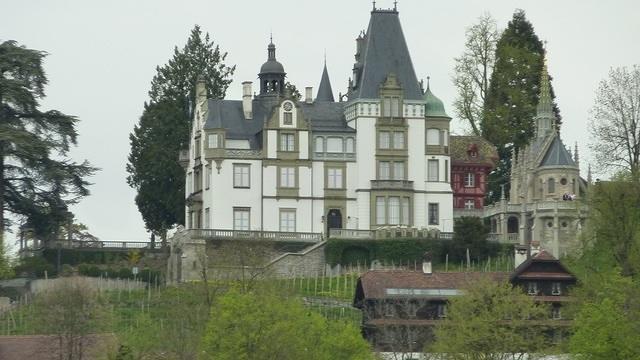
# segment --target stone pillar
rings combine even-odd
[[[525,235],[527,223],[526,204],[527,203],[523,203],[521,206],[519,225],[519,244],[521,245],[525,245]]]
[[[551,251],[556,258],[559,258],[560,254],[559,247],[559,226],[558,205],[558,201],[554,201],[553,228],[553,243]]]

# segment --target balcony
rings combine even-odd
[[[450,240],[453,238],[453,233],[447,232],[441,232],[436,229],[421,229],[409,227],[402,227],[390,226],[372,230],[342,229],[330,229],[329,238],[356,240],[377,240],[397,238],[432,238]]]
[[[413,181],[403,180],[371,180],[371,188],[377,190],[413,190]]]
[[[484,215],[484,210],[482,209],[476,209],[454,208],[453,210],[453,214],[454,218],[465,217],[478,217],[482,218]]]
[[[199,238],[207,240],[244,240],[286,242],[293,242],[316,243],[323,240],[322,233],[290,232],[266,231],[221,230],[219,229],[190,229],[189,232],[191,238]]]

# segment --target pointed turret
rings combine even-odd
[[[540,86],[540,92],[539,101],[537,105],[536,122],[536,133],[538,138],[544,137],[555,129],[556,119],[553,109],[548,71],[546,61],[545,59],[541,73]]]
[[[586,179],[588,184],[591,184],[592,182],[592,174],[591,165],[589,164],[588,166],[587,179]]]
[[[335,102],[330,81],[327,69],[326,60],[324,66],[324,67],[317,93],[316,101]]]
[[[271,95],[280,95],[284,92],[285,78],[286,74],[283,65],[276,60],[276,48],[271,37],[267,50],[268,54],[268,59],[261,67],[260,72],[258,75],[260,79],[260,96]]]
[[[579,161],[578,144],[576,140],[574,148],[574,155],[573,157],[574,161],[579,168]]]

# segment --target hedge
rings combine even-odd
[[[466,255],[460,256],[455,250],[453,240],[426,238],[393,238],[391,239],[366,240],[352,239],[329,239],[325,248],[325,261],[332,266],[339,264],[344,265],[364,264],[376,260],[386,263],[406,263],[421,262],[423,254],[429,250],[435,264],[444,263],[448,253],[450,262],[458,262],[463,260]],[[494,257],[512,253],[513,245],[487,242],[486,248],[482,250],[482,257],[489,256]],[[471,257],[475,260],[479,256],[472,253]]]

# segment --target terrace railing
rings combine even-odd
[[[321,233],[293,232],[263,231],[226,230],[216,229],[190,229],[189,231],[191,238],[200,238],[208,240],[263,240],[272,241],[295,242],[299,242],[316,243],[322,241],[323,238]]]

